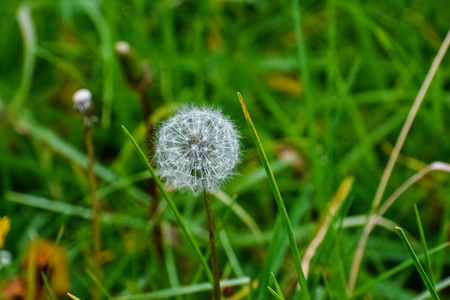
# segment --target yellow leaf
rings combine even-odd
[[[5,216],[6,217],[0,217],[0,248],[3,247],[5,238],[10,229],[10,222],[9,218]]]
[[[301,91],[301,88],[299,78],[297,77],[285,75],[270,75],[266,77],[266,80],[269,86],[276,90],[287,94],[292,96],[296,96],[300,95]]]
[[[71,298],[75,300],[82,300],[77,297],[69,293],[66,294]]]

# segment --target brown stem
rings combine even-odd
[[[211,206],[211,198],[210,194],[206,191],[204,191],[204,201],[206,210],[207,220],[207,225],[209,233],[210,248],[211,256],[210,255],[211,261],[211,267],[213,275],[214,283],[213,290],[214,300],[220,300],[221,298],[220,280],[219,271],[219,267],[216,247],[215,238],[214,231],[215,233],[215,228],[214,217]]]
[[[95,177],[93,168],[94,166],[94,150],[92,132],[92,128],[86,125],[85,130],[86,147],[88,160],[87,169],[87,174],[92,205],[93,217],[92,221],[93,237],[93,249],[94,253],[93,264],[93,271],[96,277],[101,281],[101,264],[100,260],[101,244],[101,238],[100,215],[101,213],[100,202],[97,196],[96,178]],[[100,298],[100,290],[95,284],[92,293],[92,299],[96,300]]]
[[[143,116],[144,125],[146,128],[146,136],[147,138],[146,143],[148,155],[150,160],[153,158],[155,150],[154,149],[154,132],[153,127],[150,121],[152,111],[149,98],[146,92],[146,89],[139,90]],[[151,218],[157,215],[160,201],[155,180],[153,178],[149,178],[147,183],[149,194],[151,198],[150,209],[149,213]],[[153,232],[155,243],[155,245],[159,255],[162,257],[164,252],[163,250],[162,231],[160,222],[156,222]]]
[[[131,50],[130,45],[124,42],[120,42],[116,44],[116,50],[122,69],[124,77],[130,88],[138,94],[141,104],[142,114],[144,125],[146,128],[146,135],[147,139],[146,143],[148,155],[150,160],[153,158],[154,152],[154,136],[153,127],[151,123],[152,108],[150,99],[147,92],[148,88],[153,80],[151,71],[146,63],[137,59]],[[151,200],[149,211],[150,218],[151,218],[158,214],[159,200],[156,183],[152,177],[147,182],[148,190]],[[163,247],[161,224],[162,223],[158,222],[155,225],[153,232],[154,241],[158,254],[162,257],[164,252]]]

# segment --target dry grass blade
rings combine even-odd
[[[69,293],[66,294],[72,299],[77,300],[82,300],[77,297]]]
[[[328,213],[320,229],[315,237],[308,247],[303,258],[302,263],[302,267],[304,271],[306,276],[308,276],[308,273],[311,259],[312,259],[318,247],[322,242],[332,222],[333,217],[343,202],[346,198],[349,192],[353,182],[354,177],[346,177],[341,184],[338,190],[334,196],[331,203]]]
[[[361,236],[360,242],[359,246],[357,250],[357,254],[361,256],[361,260],[364,248],[360,246],[362,242],[364,247],[369,235],[375,226],[382,218],[382,217],[395,201],[410,187],[424,176],[432,171],[441,171],[445,172],[450,173],[450,165],[442,162],[435,162],[425,167],[418,172],[412,176],[404,183],[390,196],[376,213],[371,215],[368,221],[365,225],[365,227]]]
[[[369,224],[373,214],[380,204],[386,188],[387,184],[400,152],[417,113],[434,76],[450,44],[450,30],[449,30],[430,68],[411,108],[394,147],[380,181],[376,194],[372,203],[372,207],[370,212],[371,216],[367,219]],[[347,292],[350,296],[354,290],[359,269],[367,240],[367,236],[370,232],[364,231],[360,238],[358,247],[355,253],[347,288]]]

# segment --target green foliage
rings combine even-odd
[[[437,293],[433,284],[430,280],[428,276],[425,272],[419,260],[405,234],[402,228],[398,227],[396,227],[396,229],[406,249],[411,257],[416,268],[419,273],[421,278],[429,292],[430,292],[432,299],[436,300],[440,299]]]
[[[81,299],[91,299],[92,286],[99,286],[108,299],[210,299],[207,222],[202,201],[188,193],[179,193],[159,182],[161,200],[156,214],[150,214],[153,199],[148,191],[148,179],[156,177],[147,158],[151,153],[145,128],[157,125],[187,102],[217,106],[237,124],[242,136],[242,162],[236,174],[221,191],[214,192],[211,204],[217,218],[217,236],[223,293],[233,299],[300,299],[297,270],[308,249],[315,249],[304,283],[313,299],[424,299],[433,295],[448,298],[450,260],[447,245],[450,217],[450,175],[433,171],[406,190],[384,214],[368,238],[353,294],[346,293],[356,247],[384,168],[410,108],[449,29],[448,4],[444,1],[396,0],[306,1],[292,0],[270,1],[169,1],[41,0],[37,1],[0,1],[0,217],[8,216],[12,223],[1,250],[11,253],[12,263],[0,267],[0,294],[6,284],[16,277],[33,278],[50,299],[65,299],[54,286],[54,267],[31,274],[26,264],[31,240],[45,239],[63,247],[69,263],[70,292]],[[448,54],[441,63],[415,119],[387,185],[382,202],[422,168],[436,161],[449,163],[450,141],[447,137],[450,126],[450,62]],[[94,168],[102,210],[102,278],[92,275],[92,209],[85,169],[87,162],[82,117],[73,112],[72,95],[79,88],[87,88],[93,93],[94,113],[99,118],[93,129],[96,162]],[[128,83],[115,50],[116,41],[128,41],[137,66],[146,65],[151,74],[150,86],[142,91]],[[236,96],[241,91],[267,157],[262,163]],[[343,180],[349,176],[354,178],[352,187],[334,212],[332,202]],[[143,124],[141,98],[150,99],[152,117]],[[157,223],[162,225],[163,240],[162,255],[158,253],[154,236]],[[393,230],[399,223],[409,237],[408,252]],[[420,262],[433,290],[412,266]],[[288,235],[282,221],[288,219],[292,225]],[[286,208],[281,218],[276,200]],[[122,124],[131,131],[128,137],[122,133]],[[323,239],[316,239],[324,224]]]

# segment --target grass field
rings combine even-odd
[[[235,176],[211,196],[223,298],[232,299],[450,299],[450,174],[450,54],[444,55],[450,41],[450,5],[446,0],[428,1],[358,1],[240,0],[204,1],[130,1],[74,0],[0,1],[0,219],[0,259],[0,299],[69,299],[68,292],[81,299],[211,299],[210,251],[203,198],[167,185],[156,186],[151,172],[122,128],[122,124],[150,160],[153,152],[155,129],[185,104],[216,106],[235,123],[241,135],[241,160]],[[84,129],[83,117],[73,110],[72,95],[79,89],[90,89],[97,119],[92,129]],[[119,41],[128,43],[132,53],[120,52],[116,49]],[[86,150],[91,132],[94,157]],[[247,110],[242,107],[236,92],[241,92]]]

